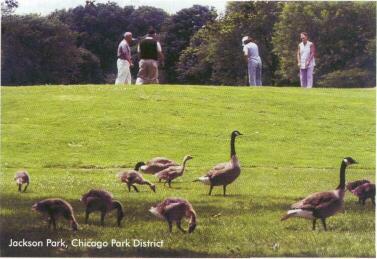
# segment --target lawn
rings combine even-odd
[[[347,180],[368,179],[375,182],[375,89],[326,89],[219,87],[189,86],[139,86],[125,87],[104,85],[100,86],[67,86],[1,87],[1,175],[0,190],[1,256],[57,256],[170,257],[174,256],[197,257],[305,256],[375,257],[375,209],[369,200],[363,208],[350,193],[346,194],[346,211],[328,219],[328,232],[324,231],[321,225],[313,232],[310,221],[295,218],[281,223],[280,218],[293,202],[313,192],[331,190],[338,186],[340,161],[350,155],[360,163],[347,169]],[[129,192],[115,177],[119,171],[131,168],[139,161],[145,161],[156,156],[165,156],[180,162],[186,153],[193,156],[184,175],[173,182],[171,188],[157,183],[157,193],[152,193],[147,186],[140,187],[141,193]],[[198,227],[193,234],[182,234],[174,226],[172,235],[168,233],[167,224],[149,213],[148,208],[167,197],[181,197],[189,200],[198,214]],[[83,247],[53,248],[8,248],[9,238],[30,240],[63,239],[70,243],[72,239],[103,241],[131,239],[164,240],[163,248],[143,248],[137,247],[121,248],[109,247],[100,249]],[[222,197],[222,188],[215,188],[212,196],[208,196],[208,186],[191,182],[216,164],[229,160],[230,132],[235,129],[244,134],[236,139],[236,150],[242,166],[241,176],[227,188],[228,197]],[[84,208],[79,200],[80,196],[91,188],[102,188],[112,192],[125,208],[126,215],[121,228],[116,227],[115,214],[108,215],[105,227],[99,226],[99,214],[91,216],[90,225],[84,225]],[[70,230],[67,223],[61,220],[57,231],[48,230],[40,215],[31,211],[31,204],[47,197],[59,197],[71,202],[81,229],[75,233]],[[26,193],[18,193],[13,178],[15,171],[25,168],[31,174],[31,183]],[[146,175],[147,179],[156,182],[154,175]]]

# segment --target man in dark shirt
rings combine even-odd
[[[138,51],[140,59],[139,64],[139,71],[137,77],[136,84],[140,85],[141,84],[146,84],[150,83],[159,84],[158,77],[158,61],[160,60],[161,63],[163,63],[164,55],[163,55],[160,43],[156,39],[156,33],[154,29],[150,29],[147,35],[140,43],[138,47]]]

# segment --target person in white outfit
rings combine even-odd
[[[300,37],[302,42],[298,45],[297,57],[298,65],[300,69],[300,79],[301,87],[306,88],[312,88],[313,84],[313,72],[315,64],[315,48],[314,44],[310,41],[308,39],[308,34],[305,32],[301,32]]]
[[[244,36],[242,39],[243,51],[245,59],[248,65],[248,69],[249,85],[252,86],[262,86],[262,63],[261,59],[259,55],[259,50],[257,44],[254,43],[252,38],[248,36]]]
[[[131,53],[130,44],[131,44],[133,39],[132,37],[132,33],[131,32],[128,32],[124,33],[124,38],[120,43],[117,50],[117,68],[118,72],[115,84],[126,84],[131,85],[131,81],[132,79],[130,69],[133,65],[131,57]]]

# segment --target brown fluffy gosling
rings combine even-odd
[[[119,227],[124,216],[124,210],[122,205],[119,201],[113,200],[113,196],[111,193],[104,190],[97,190],[93,189],[84,194],[80,200],[85,204],[86,208],[85,223],[87,224],[89,217],[90,213],[97,211],[101,211],[101,225],[104,226],[104,221],[106,214],[115,209],[117,210],[117,224]]]
[[[39,212],[43,215],[48,217],[48,228],[50,228],[52,223],[53,229],[56,230],[56,220],[60,217],[62,217],[69,221],[72,229],[74,231],[78,230],[78,224],[74,216],[74,214],[72,206],[66,201],[62,199],[52,198],[48,199],[46,199],[36,203],[32,206],[32,210]]]
[[[131,187],[133,187],[136,192],[140,192],[139,191],[135,185],[135,184],[144,185],[148,185],[154,193],[155,191],[156,193],[156,186],[143,178],[142,174],[138,171],[140,167],[145,163],[142,162],[138,162],[135,166],[134,170],[130,170],[126,172],[122,172],[118,174],[118,176],[121,182],[126,183],[128,188],[129,192],[131,191]]]
[[[175,222],[178,229],[183,232],[186,233],[186,232],[191,233],[195,230],[196,226],[196,217],[197,219],[196,213],[193,208],[191,204],[187,200],[179,198],[167,198],[162,202],[153,207],[151,207],[149,211],[154,215],[159,218],[168,222],[169,232],[172,232],[172,226],[174,222]],[[189,218],[189,226],[188,231],[184,230],[181,225],[181,221],[185,218]]]

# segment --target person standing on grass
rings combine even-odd
[[[246,36],[242,38],[242,40],[244,57],[248,65],[248,69],[249,85],[252,86],[262,86],[262,82],[261,78],[262,74],[262,63],[261,59],[259,55],[259,51],[258,47],[256,43],[254,43],[252,38],[248,36]]]
[[[160,43],[160,42],[155,39],[157,35],[154,29],[150,29],[146,37],[142,40],[138,46],[138,52],[140,60],[139,63],[139,70],[136,82],[137,85],[152,83],[157,84],[159,83],[158,76],[158,61],[160,61],[163,65],[164,57]]]
[[[126,84],[131,85],[131,78],[132,80],[130,69],[133,65],[131,57],[131,52],[130,45],[132,42],[132,33],[130,32],[125,32],[123,36],[124,37],[123,39],[120,43],[117,50],[117,68],[118,72],[115,84]]]
[[[305,32],[300,33],[301,43],[298,45],[297,56],[298,65],[300,69],[300,79],[301,87],[306,88],[312,88],[313,84],[313,72],[315,64],[315,58],[314,60],[315,52],[315,47],[313,43],[308,40],[308,34]]]

